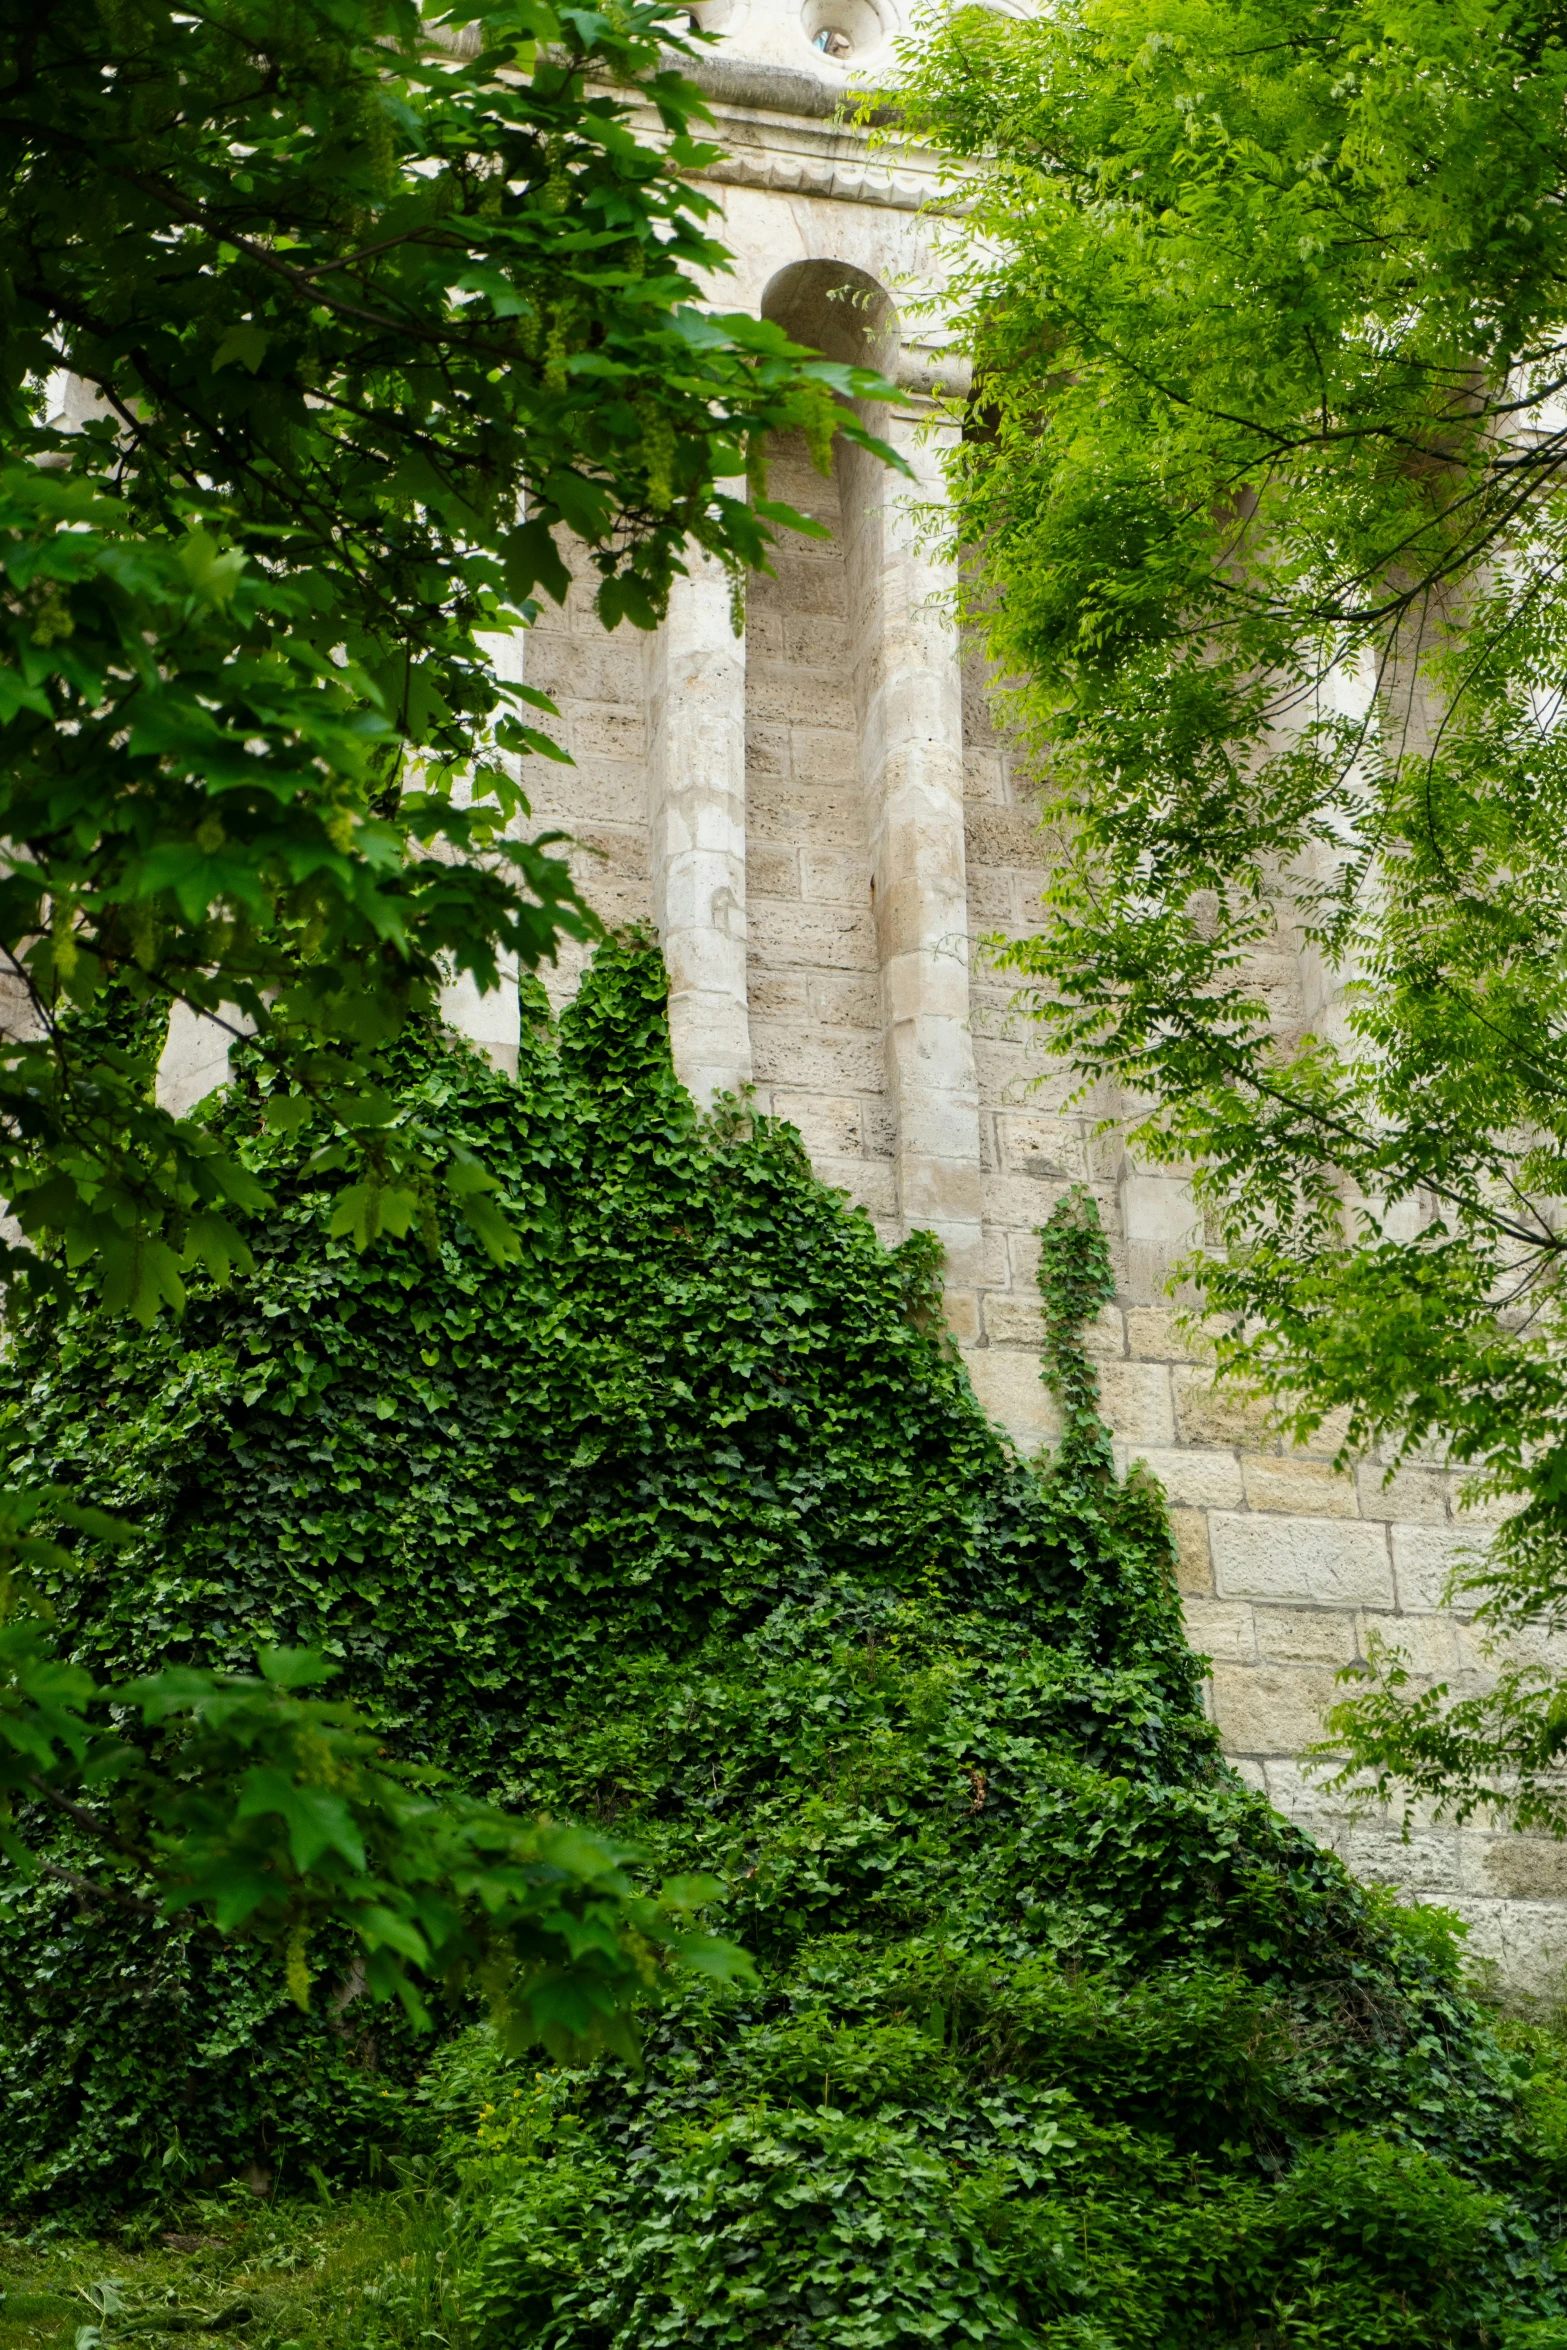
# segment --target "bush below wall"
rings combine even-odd
[[[1442,1919],[1374,1897],[1235,1779],[1217,1753],[1180,1623],[1158,1490],[1114,1477],[1077,1331],[1104,1288],[1103,1242],[1071,1204],[1046,1232],[1043,1302],[1067,1438],[1048,1471],[1021,1465],[979,1412],[942,1328],[931,1244],[885,1252],[866,1219],[820,1185],[787,1128],[700,1120],[670,1072],[658,957],[633,940],[604,951],[557,1034],[538,1007],[515,1086],[439,1039],[406,1050],[405,1113],[481,1146],[529,1243],[522,1268],[498,1272],[460,1237],[382,1243],[363,1258],[327,1236],[329,1190],[261,1126],[252,1070],[214,1108],[277,1191],[252,1278],[195,1298],[178,1331],[128,1335],[77,1308],[40,1315],[6,1360],[0,1430],[8,1477],[65,1481],[141,1529],[125,1551],[79,1549],[51,1597],[101,1677],[172,1655],[243,1666],[265,1641],[322,1645],[395,1744],[512,1801],[606,1823],[641,1846],[650,1872],[711,1868],[730,1888],[719,1922],[757,1957],[756,1987],[683,1993],[651,2018],[645,2071],[535,2072],[470,2024],[437,2058],[352,2002],[302,2018],[249,1954],[90,1913],[50,1885],[0,1899],[0,2169],[11,2200],[120,2201],[245,2168],[362,2176],[468,2115],[444,2156],[463,2185],[469,2306],[487,2339],[538,2346],[1135,2346],[1567,2343],[1556,2256],[1567,2167],[1567,2096],[1545,2035],[1494,2036],[1465,1992]]]

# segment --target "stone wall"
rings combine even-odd
[[[582,583],[526,637],[526,676],[556,699],[569,768],[529,762],[535,825],[568,829],[588,893],[609,922],[654,921],[665,939],[676,1061],[700,1099],[754,1082],[757,1104],[796,1123],[822,1175],[865,1206],[889,1241],[916,1226],[937,1230],[947,1249],[949,1319],[981,1402],[1026,1454],[1050,1443],[1055,1423],[1038,1375],[1037,1228],[1073,1181],[1092,1184],[1115,1255],[1120,1293],[1090,1335],[1119,1452],[1155,1470],[1171,1501],[1191,1638],[1213,1661],[1210,1701],[1227,1749],[1247,1778],[1367,1873],[1470,1918],[1474,1946],[1522,1990],[1545,1991],[1567,1957],[1567,1849],[1533,1840],[1423,1827],[1404,1843],[1387,1820],[1352,1821],[1326,1804],[1299,1764],[1344,1666],[1379,1632],[1407,1649],[1418,1672],[1470,1685],[1486,1668],[1467,1622],[1438,1608],[1445,1570],[1485,1529],[1456,1515],[1451,1481],[1435,1463],[1406,1468],[1389,1487],[1374,1462],[1336,1473],[1331,1429],[1317,1451],[1285,1451],[1182,1350],[1163,1280],[1192,1223],[1181,1183],[1134,1167],[1100,1126],[1114,1100],[1078,1102],[981,942],[1030,927],[1046,855],[1028,790],[996,729],[980,665],[964,661],[941,600],[952,582],[911,517],[907,486],[858,457],[824,483],[788,444],[775,450],[772,488],[830,526],[828,541],[786,540],[773,578],[753,583],[744,639],[732,635],[726,583],[696,567],[655,639],[601,631]],[[908,390],[905,405],[873,415],[913,468],[918,498],[940,500],[940,425],[922,391],[953,373],[928,316],[907,331],[897,304],[940,285],[940,185],[929,157],[879,147],[831,117],[849,73],[875,68],[862,53],[838,69],[812,49],[790,0],[705,0],[725,39],[709,78],[724,156],[710,174],[737,267],[714,300],[776,317],[836,355],[872,358]],[[1322,994],[1281,933],[1261,974],[1287,1019]],[[451,1015],[504,1061],[505,1017],[453,998]],[[890,0],[857,0],[854,25],[897,29]],[[569,994],[578,963],[568,954],[553,984]]]
[[[1051,1442],[1054,1416],[1038,1375],[1037,1228],[1071,1182],[1091,1183],[1112,1241],[1120,1292],[1091,1335],[1120,1456],[1145,1460],[1166,1486],[1180,1548],[1182,1589],[1193,1642],[1212,1658],[1211,1709],[1241,1772],[1363,1871],[1466,1914],[1475,1947],[1519,1987],[1543,1991],[1567,1956],[1567,1855],[1550,1842],[1423,1827],[1404,1843],[1392,1822],[1337,1814],[1300,1768],[1341,1669],[1379,1632],[1407,1650],[1417,1671],[1472,1686],[1485,1667],[1468,1624],[1437,1606],[1448,1565],[1486,1529],[1455,1512],[1452,1482],[1436,1464],[1407,1468],[1388,1486],[1375,1462],[1335,1473],[1332,1428],[1311,1452],[1286,1451],[1183,1350],[1163,1281],[1192,1224],[1181,1184],[1130,1165],[1117,1138],[1097,1131],[1114,1100],[1074,1101],[1071,1074],[1054,1065],[979,942],[1028,929],[1046,871],[1031,794],[998,735],[981,665],[965,662],[932,606],[949,583],[897,510],[902,492],[856,459],[824,484],[796,446],[775,451],[772,488],[831,526],[832,542],[787,541],[774,578],[753,584],[746,636],[720,686],[744,715],[739,834],[745,1042],[716,1060],[754,1078],[758,1104],[796,1123],[822,1175],[866,1207],[888,1239],[933,1224],[948,1244],[950,1321],[982,1404],[1026,1452]],[[900,330],[896,304],[939,280],[941,231],[928,158],[871,147],[825,115],[836,88],[784,0],[752,0],[725,21],[725,52],[739,62],[713,85],[728,160],[715,174],[737,278],[714,294],[830,337],[834,282],[879,289],[871,356],[912,389],[907,409],[874,418],[912,459],[925,497],[939,496],[939,466],[917,387],[941,371],[940,336],[923,317],[916,338]],[[637,647],[599,638],[575,610],[529,640],[529,677],[560,697],[576,769],[555,771],[540,805],[606,854],[589,887],[607,915],[668,919],[650,849],[670,784],[640,767],[652,653],[638,688]],[[1281,934],[1260,975],[1287,1020],[1320,988]],[[731,834],[736,780],[721,779]],[[861,291],[838,317],[866,315]]]
[[[1037,1225],[1071,1181],[1090,1183],[1111,1240],[1119,1293],[1089,1335],[1119,1461],[1141,1460],[1159,1477],[1171,1506],[1185,1616],[1193,1646],[1213,1659],[1208,1701],[1231,1760],[1281,1810],[1336,1847],[1358,1872],[1459,1912],[1470,1922],[1470,1949],[1515,1991],[1552,1995],[1567,1954],[1567,1850],[1552,1840],[1420,1824],[1405,1842],[1394,1819],[1353,1815],[1327,1800],[1299,1762],[1338,1691],[1337,1673],[1365,1658],[1372,1635],[1403,1649],[1416,1676],[1473,1690],[1491,1668],[1468,1620],[1439,1606],[1449,1569],[1485,1546],[1487,1515],[1458,1508],[1457,1480],[1433,1460],[1403,1467],[1390,1479],[1374,1459],[1334,1470],[1341,1430],[1328,1424],[1310,1449],[1289,1448],[1269,1433],[1263,1415],[1219,1389],[1181,1340],[1164,1276],[1192,1221],[1181,1184],[1133,1168],[1115,1137],[1096,1131],[1117,1105],[1102,1094],[1072,1106],[1072,1074],[1045,1055],[1008,975],[994,970],[978,941],[1026,932],[1044,877],[1033,804],[992,724],[977,663],[965,671],[970,902],[976,943],[971,994],[983,1110],[986,1276],[964,1351],[977,1394],[1025,1451],[1051,1443],[1055,1415],[1038,1382]],[[1264,974],[1284,1019],[1300,1016],[1300,984],[1287,939],[1278,939]],[[1513,1642],[1511,1652],[1563,1663],[1563,1644],[1544,1637]]]

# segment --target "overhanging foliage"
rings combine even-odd
[[[1493,1546],[1477,1528],[1469,1600],[1498,1631],[1567,1608],[1567,1351],[1563,1351],[1567,794],[1561,710],[1567,647],[1564,205],[1567,44],[1554,0],[1068,0],[1022,19],[959,9],[909,58],[911,115],[964,160],[979,238],[959,260],[959,302],[980,389],[955,476],[955,533],[983,553],[967,578],[1045,792],[1052,875],[1038,932],[1002,953],[1061,1050],[1125,1090],[1134,1147],[1190,1174],[1205,1237],[1192,1260],[1220,1367],[1261,1387],[1298,1435],[1343,1411],[1347,1454],[1440,1449],[1513,1512]],[[1451,1736],[1410,1715],[1404,1755],[1422,1795],[1449,1794],[1563,1828],[1558,1778],[1567,1725],[1547,1674],[1506,1675]],[[1378,1771],[1397,1768],[1402,1702],[1393,1682],[1337,1716],[1353,1750]]]
[[[702,99],[667,60],[690,45],[686,13],[643,0],[606,14],[527,0],[466,0],[427,19],[407,0],[223,0],[188,11],[163,0],[65,0],[0,21],[0,977],[0,1192],[32,1240],[66,1237],[114,1307],[147,1319],[180,1305],[186,1271],[240,1265],[268,1195],[232,1154],[151,1099],[162,1017],[174,1001],[260,1040],[258,1050],[336,1111],[343,1225],[362,1244],[448,1209],[502,1256],[514,1247],[472,1154],[387,1117],[378,1054],[454,970],[489,988],[504,961],[530,966],[597,929],[550,841],[527,841],[521,761],[555,755],[543,696],[501,676],[502,646],[568,578],[559,531],[575,532],[604,624],[652,625],[693,541],[742,582],[790,510],[744,492],[751,443],[774,429],[868,437],[833,395],[876,379],[808,357],[771,324],[703,307],[697,281],[728,266],[700,185]],[[89,1018],[110,992],[147,1012],[122,1035]],[[7,1243],[0,1278],[36,1279],[39,1257]],[[632,127],[639,102],[658,122],[651,140]]]

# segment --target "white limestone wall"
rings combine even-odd
[[[750,595],[745,653],[747,1008],[758,1104],[797,1123],[821,1173],[867,1207],[889,1240],[916,1224],[949,1226],[949,1319],[981,1401],[1027,1453],[1051,1443],[1055,1421],[1038,1374],[1037,1228],[1071,1183],[1092,1184],[1112,1243],[1120,1291],[1090,1335],[1121,1459],[1142,1458],[1165,1483],[1179,1546],[1182,1595],[1193,1642],[1214,1659],[1209,1699],[1228,1752],[1249,1780],[1367,1873],[1470,1919],[1474,1948],[1520,1990],[1545,1991],[1567,1958],[1567,1853],[1545,1841],[1421,1826],[1406,1844],[1387,1819],[1351,1819],[1311,1785],[1299,1761],[1338,1685],[1376,1632],[1406,1648],[1417,1670],[1470,1688],[1487,1669],[1469,1624],[1438,1606],[1447,1566],[1485,1530],[1456,1512],[1452,1481],[1436,1466],[1413,1467],[1385,1487],[1377,1463],[1335,1473],[1331,1427],[1313,1450],[1288,1451],[1183,1349],[1162,1280],[1192,1226],[1183,1184],[1129,1164],[1118,1140],[1095,1131],[1115,1101],[1078,1101],[978,942],[1030,927],[1046,869],[1033,803],[994,729],[978,670],[959,677],[953,642],[931,618],[944,584],[890,517],[889,484],[852,459],[825,485],[790,448],[777,452],[774,488],[834,527],[833,546],[791,541]],[[778,314],[782,287],[803,307],[808,263],[883,290],[871,356],[912,386],[940,371],[939,335],[926,318],[900,332],[895,309],[940,268],[918,157],[876,151],[818,114],[720,102],[718,127],[731,155],[714,173],[738,270],[716,297]],[[641,911],[650,901],[633,777],[637,723],[611,649],[592,652],[571,632],[573,672],[592,662],[598,692],[569,704],[572,748],[584,721],[585,774],[559,776],[554,808],[612,855],[591,889],[608,914]],[[1300,1022],[1319,983],[1283,927],[1258,972],[1283,1028]],[[766,18],[766,54],[795,73],[814,71],[789,8],[754,0],[727,36],[740,51]],[[900,837],[888,745],[903,774],[942,779]],[[923,1035],[940,1081],[933,1123],[899,1045]],[[819,287],[808,316],[816,340],[833,331],[834,308]],[[921,408],[913,399],[891,425],[917,453]],[[939,1179],[922,1182],[930,1132],[941,1132]],[[889,918],[888,892],[902,897],[907,919]]]
[[[694,1097],[703,1107],[741,1092],[753,1079],[747,982],[746,656],[729,580],[718,562],[705,557],[672,586],[664,625],[647,642],[649,844],[653,907],[668,973],[668,1014],[672,1049]]]
[[[957,1294],[983,1276],[983,1210],[979,1144],[979,1096],[969,1009],[969,958],[961,675],[945,557],[920,524],[921,507],[942,497],[942,462],[954,428],[914,404],[871,410],[871,421],[910,470],[907,484],[860,449],[846,446],[841,461],[860,786],[869,834],[868,889],[876,926],[883,1052],[892,1114],[895,1187],[899,1225],[933,1230],[944,1246],[948,1285]]]
[[[875,922],[868,886],[870,850],[859,768],[850,649],[849,597],[838,482],[816,474],[802,438],[791,438],[773,454],[768,490],[833,529],[829,542],[794,535],[780,551],[775,578],[755,578],[748,595],[746,708],[750,1014],[759,1106],[796,1124],[823,1175],[865,1206],[890,1239],[898,1233],[893,1157],[894,1134],[883,1051]]]
[[[1517,1993],[1553,1995],[1567,1958],[1567,1848],[1545,1839],[1418,1823],[1406,1842],[1399,1821],[1332,1803],[1299,1761],[1340,1690],[1338,1671],[1364,1661],[1373,1635],[1404,1650],[1416,1676],[1469,1692],[1493,1669],[1468,1618],[1440,1606],[1449,1569],[1484,1548],[1489,1520],[1459,1506],[1458,1480],[1433,1461],[1404,1467],[1389,1481],[1376,1460],[1334,1470],[1342,1429],[1330,1423],[1305,1450],[1272,1437],[1262,1414],[1219,1389],[1182,1341],[1162,1278],[1191,1221],[1180,1182],[1129,1167],[1116,1137],[1095,1131],[1117,1105],[1102,1095],[1074,1104],[1071,1073],[1041,1053],[1038,1029],[1014,1008],[1015,982],[976,950],[972,1010],[984,1108],[987,1278],[964,1351],[977,1392],[1024,1450],[1049,1445],[1057,1430],[1053,1407],[1038,1382],[1037,1226],[1073,1181],[1090,1183],[1111,1241],[1119,1292],[1088,1336],[1120,1462],[1141,1460],[1159,1477],[1171,1507],[1185,1617],[1193,1645],[1213,1659],[1208,1701],[1228,1753],[1247,1780],[1365,1875],[1453,1909],[1470,1923],[1470,1950]],[[965,667],[970,901],[976,937],[1026,933],[1044,876],[1032,797],[995,730],[978,663]],[[1282,1027],[1302,1018],[1302,974],[1282,930],[1260,972]],[[1540,1637],[1512,1649],[1567,1665],[1567,1644]]]
[[[627,626],[608,635],[593,610],[594,574],[579,569],[564,608],[545,603],[538,622],[526,635],[528,681],[553,699],[560,717],[540,720],[573,762],[565,767],[536,756],[524,763],[523,778],[536,830],[569,833],[572,867],[604,920],[613,926],[651,922],[654,910],[650,839],[648,654],[644,639]],[[574,992],[584,958],[583,951],[566,941],[559,962],[542,973],[554,1001],[563,1002]]]
[[[1089,1335],[1121,1459],[1143,1459],[1165,1484],[1179,1546],[1181,1590],[1193,1643],[1214,1660],[1209,1701],[1227,1750],[1247,1778],[1366,1873],[1467,1916],[1475,1948],[1519,1991],[1546,1992],[1567,1960],[1567,1847],[1423,1824],[1407,1843],[1385,1819],[1352,1819],[1326,1802],[1299,1764],[1347,1666],[1377,1632],[1406,1649],[1418,1673],[1472,1688],[1488,1668],[1468,1623],[1438,1605],[1447,1568],[1485,1529],[1457,1513],[1452,1482],[1434,1463],[1407,1468],[1387,1487],[1375,1462],[1335,1473],[1331,1427],[1316,1448],[1288,1452],[1183,1349],[1162,1280],[1191,1223],[1181,1182],[1134,1166],[1098,1123],[1122,1105],[1101,1096],[1080,1103],[980,942],[1032,927],[1047,858],[1029,790],[996,733],[978,667],[960,670],[937,567],[926,560],[889,479],[854,461],[824,484],[796,445],[777,449],[772,488],[830,525],[830,542],[786,541],[773,578],[752,582],[744,641],[724,636],[713,582],[681,594],[659,642],[603,632],[591,609],[591,576],[528,635],[527,678],[555,698],[571,767],[528,763],[535,824],[569,830],[586,891],[608,922],[658,921],[674,976],[676,1057],[699,1094],[753,1072],[757,1105],[796,1123],[821,1174],[866,1206],[886,1239],[934,1225],[948,1242],[948,1318],[982,1404],[1027,1454],[1051,1443],[1056,1425],[1038,1373],[1037,1229],[1072,1182],[1091,1184],[1112,1243],[1119,1293]],[[724,22],[728,80],[714,79],[717,132],[729,153],[710,175],[737,270],[715,297],[832,336],[843,319],[874,331],[876,361],[915,390],[943,371],[936,327],[896,317],[939,273],[933,172],[917,155],[875,148],[824,112],[843,79],[813,55],[789,0],[735,0]],[[1282,928],[1260,971],[1282,1027],[1301,1021],[1323,990]],[[919,399],[883,421],[935,486]],[[880,290],[874,313],[830,300],[842,282]],[[560,996],[575,985],[574,952],[551,982]]]

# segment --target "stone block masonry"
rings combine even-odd
[[[795,438],[772,451],[768,492],[829,527],[831,539],[791,538],[779,551],[775,575],[755,578],[748,594],[745,694],[747,825],[751,842],[748,979],[757,1100],[797,1125],[818,1167],[868,1209],[890,1238],[898,1226],[892,1157],[894,1131],[884,1056],[875,915],[869,892],[869,831],[860,778],[849,632],[849,596],[839,481],[816,474],[803,439]]]
[[[945,608],[950,577],[938,553],[943,421],[924,396],[933,380],[958,380],[924,307],[909,332],[897,304],[940,290],[942,229],[935,164],[832,118],[834,97],[887,62],[867,28],[900,31],[899,0],[866,0],[854,15],[862,48],[838,65],[813,48],[792,0],[735,0],[724,19],[724,53],[758,68],[752,104],[715,85],[716,137],[727,153],[709,175],[736,270],[712,289],[720,304],[770,316],[834,358],[868,359],[909,391],[868,418],[906,457],[913,485],[854,455],[823,481],[798,442],[773,449],[770,490],[828,526],[827,539],[784,538],[773,575],[751,582],[743,639],[730,632],[727,585],[694,563],[656,640],[598,626],[585,566],[563,610],[548,608],[525,641],[527,680],[553,696],[571,767],[529,761],[534,825],[569,831],[585,889],[608,922],[656,921],[669,967],[676,1062],[700,1100],[752,1081],[756,1103],[797,1126],[821,1175],[864,1205],[890,1243],[917,1227],[937,1230],[947,1248],[949,1320],[981,1404],[1027,1454],[1055,1441],[1056,1411],[1039,1378],[1038,1227],[1073,1182],[1091,1185],[1112,1244],[1119,1294],[1088,1334],[1121,1464],[1143,1459],[1168,1495],[1190,1637],[1212,1663],[1209,1703],[1236,1768],[1361,1872],[1462,1913],[1478,1949],[1521,1991],[1545,1992],[1567,1959],[1567,1862],[1539,1840],[1349,1816],[1301,1766],[1339,1683],[1376,1636],[1404,1648],[1415,1675],[1473,1689],[1491,1666],[1466,1621],[1441,1606],[1448,1572],[1485,1540],[1438,1467],[1335,1469],[1336,1430],[1305,1451],[1285,1450],[1256,1411],[1220,1393],[1182,1345],[1163,1281],[1193,1222],[1181,1182],[1132,1165],[1101,1123],[1121,1106],[1048,1059],[992,943],[1030,930],[1048,869],[1031,790],[998,729],[982,663],[960,655]],[[1267,946],[1267,995],[1281,1021],[1300,1021],[1321,987],[1283,934]],[[563,994],[576,984],[571,958],[551,982]]]

